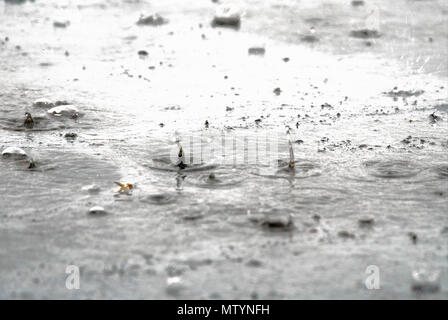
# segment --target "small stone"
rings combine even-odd
[[[273,91],[277,96],[281,94],[281,89],[278,87],[273,90]]]
[[[89,214],[92,215],[105,215],[106,213],[105,209],[103,207],[99,206],[95,206],[89,209]]]

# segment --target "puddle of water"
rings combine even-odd
[[[301,288],[315,298],[345,298],[366,296],[364,287],[357,287],[367,256],[395,276],[389,286],[394,291],[381,290],[379,297],[410,297],[409,279],[402,275],[422,251],[435,253],[427,262],[446,269],[446,241],[440,236],[448,206],[446,195],[448,131],[444,109],[448,95],[446,83],[446,14],[446,4],[440,1],[379,3],[381,17],[380,26],[363,24],[371,3],[360,9],[333,1],[284,1],[280,4],[240,1],[245,12],[239,31],[210,27],[215,3],[175,2],[170,0],[156,3],[111,1],[61,5],[55,2],[10,5],[0,2],[0,99],[0,150],[13,145],[23,147],[35,161],[35,169],[23,160],[0,159],[1,226],[0,241],[5,244],[0,254],[1,278],[19,293],[28,289],[34,266],[46,263],[41,287],[35,289],[35,297],[67,297],[67,289],[58,287],[56,277],[68,262],[82,264],[93,276],[88,285],[108,289],[94,293],[80,292],[78,297],[166,297],[165,267],[175,260],[193,261],[197,256],[214,261],[185,272],[186,286],[178,293],[180,297],[204,297],[218,289],[224,298],[250,298],[248,283],[257,283],[261,298],[296,298],[302,295],[293,288]],[[220,146],[224,136],[230,137],[246,151],[255,146],[254,139],[264,135],[278,141],[279,150],[262,153],[258,162],[250,163],[239,155],[224,156],[220,150],[209,156],[187,139],[201,137],[202,147]],[[44,97],[71,103],[81,111],[78,118],[49,116],[47,107],[32,107],[33,100]],[[257,254],[263,262],[258,267],[263,274],[275,274],[275,283],[245,270],[240,261]],[[139,15],[158,12],[169,22],[158,26],[136,25]],[[152,256],[150,264],[132,268],[127,262],[134,250]],[[186,167],[172,159],[173,136],[181,137]],[[286,223],[273,220],[293,214],[294,227],[284,232],[270,232],[270,226]],[[374,228],[360,229],[357,218],[361,214],[374,216]],[[275,217],[261,225],[249,220],[247,211]],[[90,220],[86,211],[99,204],[108,214]],[[130,194],[118,194],[114,181],[136,185]],[[110,268],[100,271],[87,264],[93,258],[106,261]],[[24,127],[25,112],[30,112],[34,120],[33,128]],[[407,232],[415,232],[421,240],[417,251]],[[250,47],[264,47],[264,55],[249,55]],[[0,297],[11,298],[12,290],[0,288]],[[441,119],[431,123],[427,117],[436,110]],[[150,291],[144,284],[148,275],[155,281]],[[62,28],[54,26],[54,20],[66,21],[71,23]],[[82,190],[93,183],[99,188],[97,193]],[[120,281],[110,283],[113,274],[120,274]],[[345,279],[339,288],[327,285]],[[14,275],[18,267],[26,279]],[[229,270],[231,281],[219,270]],[[274,159],[275,165],[270,165],[263,157]],[[272,265],[281,263],[282,272]],[[231,285],[245,287],[234,291]],[[224,269],[215,268],[214,260]]]

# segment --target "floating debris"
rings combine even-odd
[[[281,89],[278,87],[273,90],[273,91],[277,96],[281,94]]]
[[[16,157],[23,158],[27,157],[27,153],[22,149],[17,147],[8,147],[2,151],[2,156],[5,157]]]
[[[241,23],[241,15],[239,11],[236,7],[225,5],[220,5],[216,10],[215,15],[212,22],[212,26],[219,26],[228,27],[239,28]]]
[[[105,215],[106,213],[105,209],[103,207],[99,206],[95,206],[91,208],[90,208],[88,212],[91,215]]]
[[[421,293],[434,293],[440,291],[440,271],[431,271],[426,270],[422,269],[420,270],[414,270],[412,273],[413,282],[411,287],[413,291]]]
[[[153,15],[146,16],[142,15],[138,18],[137,25],[155,26],[159,26],[167,23],[168,21],[164,18],[161,16],[157,14],[153,14]]]
[[[133,189],[134,189],[134,185],[132,184],[125,184],[115,181],[113,182],[121,188],[115,192],[125,194],[131,194]]]
[[[266,50],[264,49],[266,48],[260,47],[252,47],[248,49],[248,54],[251,55],[264,55]]]
[[[26,112],[25,115],[24,126],[29,129],[32,129],[34,126],[34,121],[30,113]]]
[[[54,107],[54,104],[49,100],[45,98],[41,98],[36,100],[33,102],[33,107],[37,107],[50,108]]]
[[[61,116],[68,116],[73,118],[77,118],[79,116],[78,112],[79,113],[78,109],[74,106],[72,105],[62,105],[60,106],[54,107],[48,110],[47,113],[60,117]]]
[[[204,124],[205,126],[205,128],[209,128],[209,123],[207,119]]]

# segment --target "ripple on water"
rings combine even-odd
[[[293,194],[295,203],[306,205],[325,205],[330,204],[347,199],[352,193],[347,190],[338,188],[324,187],[301,187],[297,188],[294,188]]]
[[[32,154],[36,154],[34,168],[29,169],[29,163],[19,160],[6,159],[0,158],[0,179],[4,182],[2,192],[4,198],[2,204],[5,211],[12,214],[41,211],[44,213],[56,205],[58,209],[63,210],[62,204],[70,205],[75,200],[86,195],[80,191],[83,186],[93,184],[106,188],[115,180],[120,177],[117,169],[106,162],[87,156],[68,152],[52,151],[40,152],[33,150]],[[21,201],[16,201],[19,196]]]
[[[145,164],[144,166],[150,169],[155,170],[170,172],[176,172],[180,171],[185,172],[194,172],[212,170],[218,166],[214,164],[204,164],[206,163],[186,165],[186,168],[181,168],[175,164],[171,160],[169,156],[165,157],[153,158],[149,164]]]
[[[371,160],[363,163],[364,168],[369,175],[380,178],[393,179],[408,178],[416,176],[421,170],[421,169],[414,165],[412,162],[404,160]]]
[[[231,188],[240,185],[246,178],[241,170],[231,169],[224,169],[220,168],[222,169],[215,170],[209,173],[204,174],[192,175],[187,175],[186,182],[200,188],[218,189],[222,189]]]
[[[319,176],[323,173],[322,172],[320,165],[312,161],[303,159],[301,161],[300,159],[295,161],[294,169],[288,167],[289,162],[282,160],[278,160],[278,169],[274,170],[272,168],[266,169],[258,169],[252,173],[263,177],[270,178],[284,178],[301,179]]]
[[[443,178],[448,178],[448,164],[444,164],[446,165],[440,165],[435,168],[435,170],[438,175]]]
[[[4,130],[21,132],[22,131],[51,131],[63,129],[68,127],[66,122],[61,121],[51,121],[48,117],[42,116],[33,116],[34,124],[32,127],[25,127],[24,122],[25,117],[21,118],[18,116],[16,117],[5,117],[2,119],[0,119],[0,128],[4,129]]]

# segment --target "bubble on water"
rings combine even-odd
[[[412,272],[412,277],[413,279],[411,288],[414,292],[423,293],[432,293],[440,291],[440,271],[436,270],[436,271],[425,269],[419,269]]]

